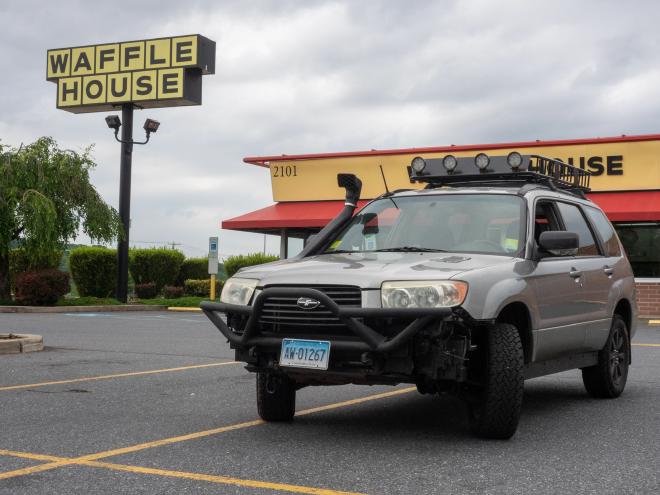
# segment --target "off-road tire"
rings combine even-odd
[[[507,323],[497,323],[487,329],[486,342],[486,352],[482,356],[485,361],[483,365],[483,386],[478,403],[471,408],[470,415],[470,426],[473,433],[483,438],[500,439],[508,439],[516,433],[522,406],[524,387],[524,354],[518,330],[515,326]]]
[[[287,377],[283,375],[272,374],[264,372],[258,372],[256,380],[257,404],[258,415],[265,421],[274,422],[283,422],[290,421],[294,418],[295,410],[296,387],[294,382]]]
[[[597,365],[582,369],[582,377],[585,388],[590,395],[596,398],[617,398],[623,391],[626,384],[630,359],[630,344],[627,326],[624,320],[618,315],[614,315],[609,336],[604,348],[599,352]]]

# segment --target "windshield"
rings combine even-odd
[[[374,201],[355,215],[349,224],[330,244],[325,253],[348,252],[398,251],[421,252],[425,251],[475,253],[483,253],[514,256],[518,254],[523,246],[522,237],[524,206],[523,199],[513,195],[491,194],[447,194],[443,195],[426,195],[385,198]]]

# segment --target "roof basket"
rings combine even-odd
[[[515,151],[506,156],[496,156],[490,157],[481,152],[475,157],[464,157],[458,158],[450,155],[440,158],[425,159],[421,157],[414,158],[409,168],[410,182],[427,182],[427,188],[445,186],[507,186],[511,187],[532,184],[543,185],[555,190],[560,189],[582,196],[589,191],[590,173],[580,168],[559,160],[539,155],[521,155]]]

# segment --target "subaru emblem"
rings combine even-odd
[[[305,297],[300,297],[297,301],[297,306],[301,308],[302,309],[309,310],[317,308],[320,304],[320,301],[311,298]]]

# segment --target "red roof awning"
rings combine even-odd
[[[604,192],[592,193],[588,195],[591,200],[602,208],[612,222],[656,221],[660,221],[660,191],[627,191],[625,192]]]
[[[284,228],[299,229],[310,228],[314,229],[323,227],[340,212],[344,205],[344,201],[310,201],[308,202],[290,202],[278,203],[222,222],[222,229],[253,231],[270,231]],[[610,220],[615,222],[632,221],[660,221],[660,191],[629,191],[625,192],[603,192],[593,193],[588,196],[604,210]],[[359,206],[362,207],[367,201],[360,201]]]
[[[311,201],[309,202],[290,202],[278,203],[222,222],[222,229],[239,230],[268,230],[286,228],[321,228],[325,225],[340,212],[344,205],[344,201]],[[359,201],[359,208],[364,205],[367,201]]]

